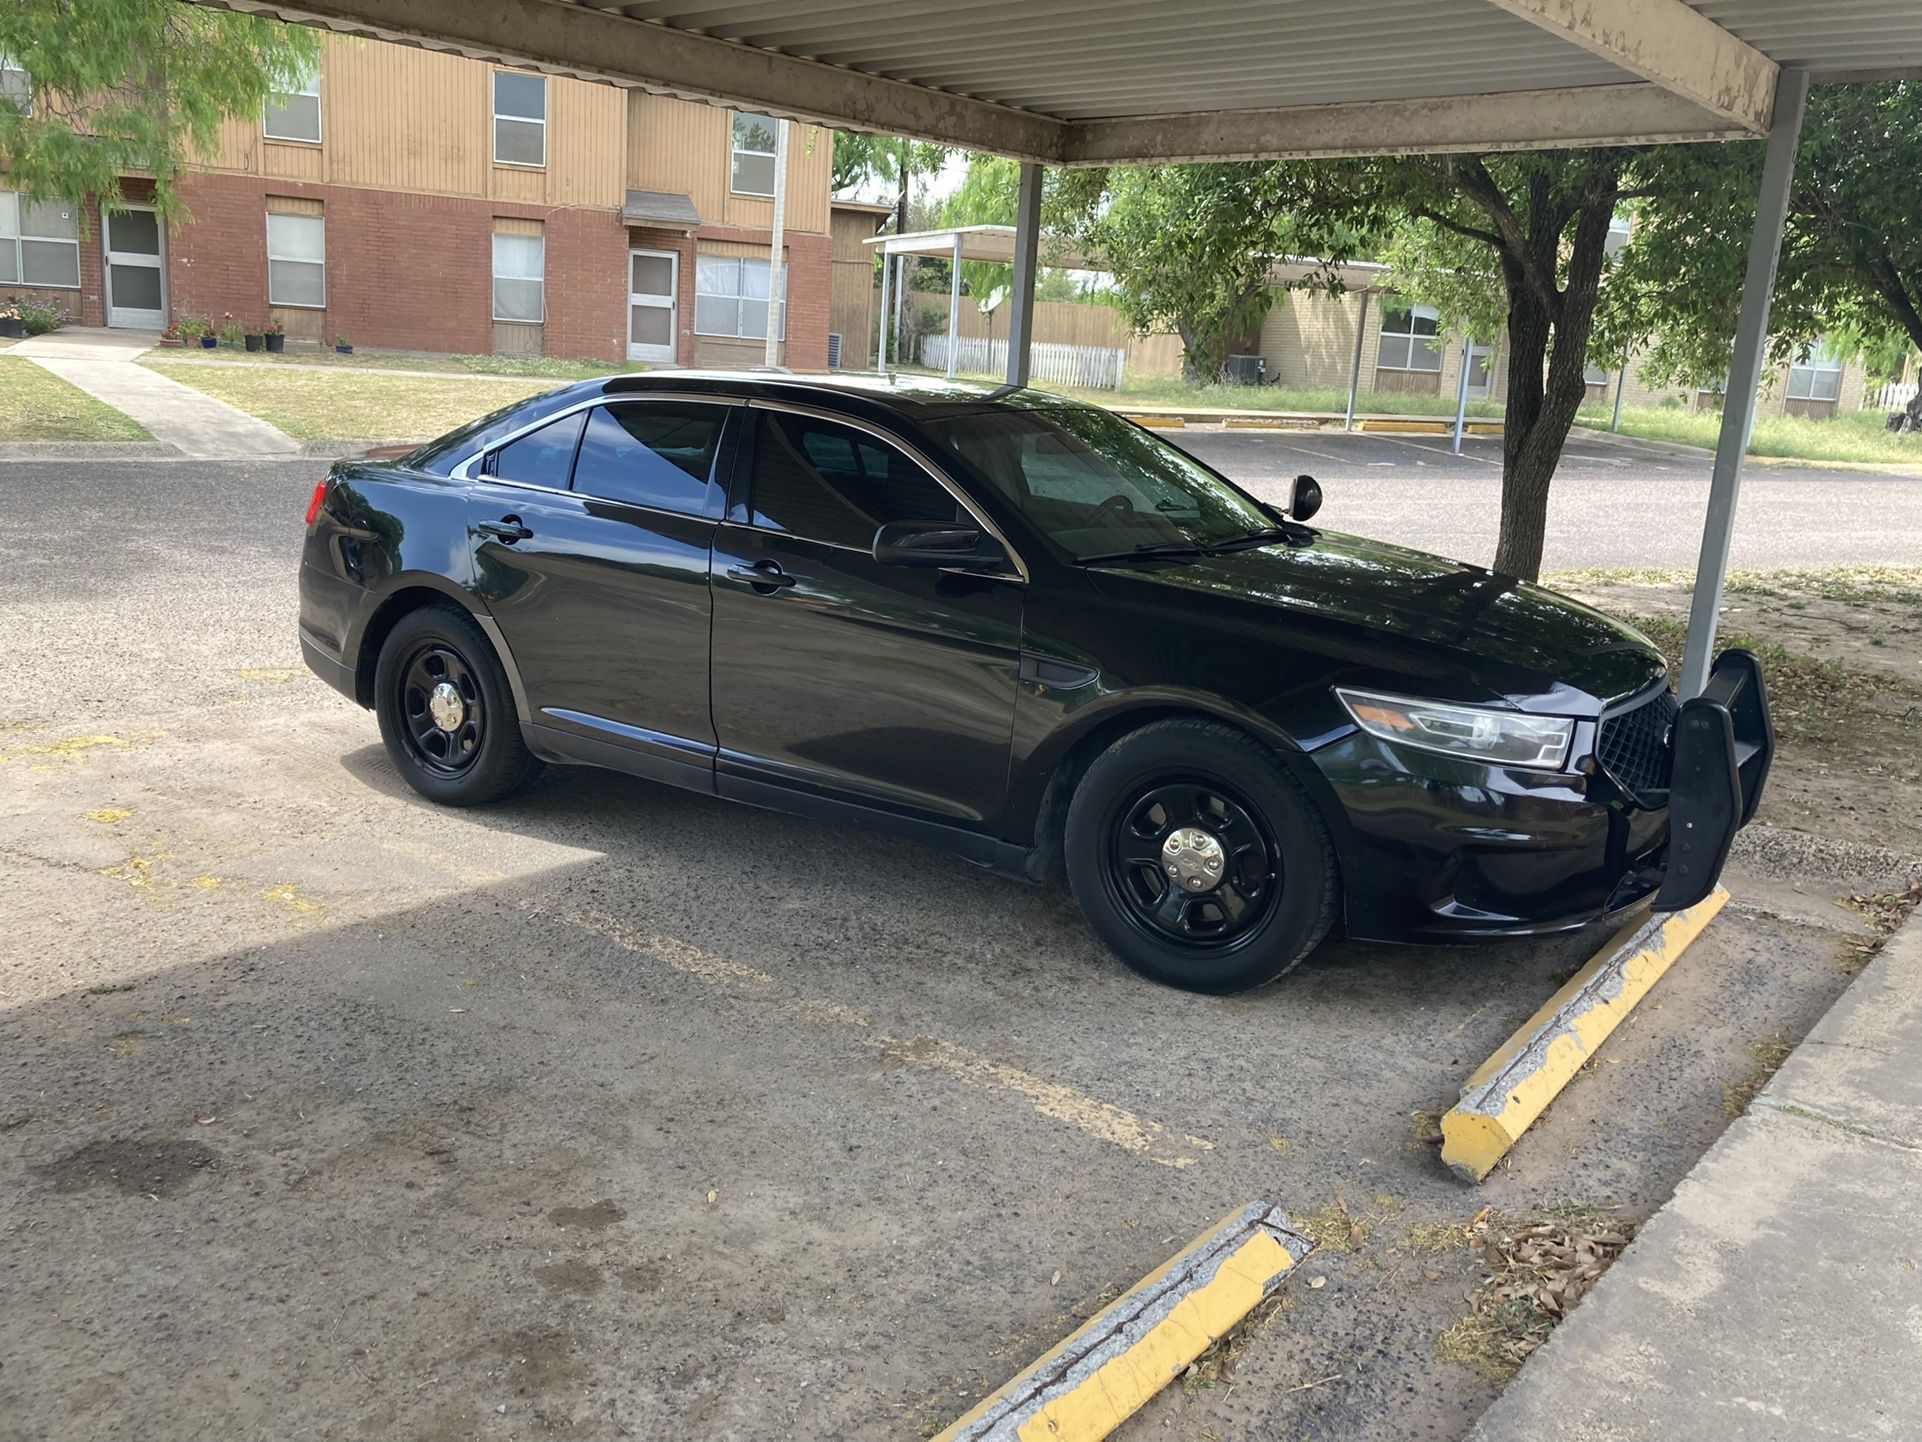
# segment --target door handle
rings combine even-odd
[[[504,517],[498,522],[481,522],[475,528],[482,533],[500,540],[507,545],[517,541],[531,538],[534,534],[532,529],[521,523],[519,516],[509,515]]]
[[[771,595],[778,589],[794,585],[797,579],[786,572],[773,560],[762,560],[750,566],[735,565],[728,567],[725,573],[730,579],[747,584],[762,594]]]

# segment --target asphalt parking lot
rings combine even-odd
[[[0,1436],[887,1438],[928,1434],[1233,1207],[1262,1196],[1309,1217],[1346,1212],[1355,1250],[1320,1254],[1227,1388],[1164,1393],[1124,1436],[1456,1438],[1494,1393],[1474,1371],[1436,1359],[1435,1336],[1462,1314],[1472,1257],[1419,1257],[1400,1242],[1417,1226],[1573,1198],[1645,1215],[1724,1126],[1723,1088],[1748,1073],[1755,1038],[1800,1035],[1844,984],[1834,956],[1846,919],[1787,876],[1751,872],[1730,909],[1483,1189],[1457,1183],[1413,1130],[1601,939],[1441,951],[1330,945],[1278,987],[1222,1001],[1151,988],[1097,948],[1061,887],[1025,888],[916,847],[585,771],[560,771],[517,802],[477,813],[432,809],[390,772],[372,722],[298,667],[292,558],[315,463],[0,464],[0,649],[9,659],[0,764],[10,803],[0,842]],[[1913,558],[1922,484],[1846,476],[1815,504],[1806,472],[1754,477],[1737,558],[1807,516],[1794,555],[1815,566],[1826,512],[1839,504],[1887,506],[1882,559]],[[1485,486],[1454,461],[1376,481],[1352,458],[1333,466],[1326,523],[1447,549],[1464,487]],[[1701,499],[1700,480],[1570,472],[1564,514],[1631,513],[1643,538]],[[1191,435],[1183,442],[1257,484],[1297,468],[1264,437]],[[1582,543],[1556,542],[1550,564],[1628,565]],[[1371,505],[1400,506],[1392,526],[1362,524]]]

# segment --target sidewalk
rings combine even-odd
[[[1532,1359],[1470,1434],[1469,1442],[1655,1442],[1780,1442],[1915,1436],[1922,1416],[1922,912],[1916,912],[1818,1024],[1747,1111],[1702,1159],[1588,1299]]]
[[[158,341],[154,333],[70,327],[18,342],[6,354],[28,359],[144,425],[155,438],[190,457],[221,458],[256,455],[287,455],[299,452],[300,444],[273,426],[133,361]]]

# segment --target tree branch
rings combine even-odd
[[[1444,173],[1466,197],[1490,217],[1500,241],[1499,249],[1517,264],[1531,292],[1552,318],[1560,311],[1560,294],[1551,271],[1545,271],[1524,229],[1495,181],[1479,158],[1450,156],[1444,159]]]
[[[1506,245],[1502,237],[1491,231],[1464,225],[1434,210],[1423,207],[1410,209],[1410,214],[1413,218],[1426,220],[1458,235],[1491,246],[1499,251]]]

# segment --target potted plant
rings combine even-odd
[[[264,347],[264,326],[254,323],[250,323],[244,327],[243,336],[245,351],[257,353],[262,351]]]
[[[9,338],[16,339],[25,336],[24,323],[17,302],[10,302],[4,306],[0,306],[0,338]]]
[[[283,324],[277,319],[270,319],[266,324],[263,337],[266,351],[279,354],[284,352],[285,337]]]
[[[162,332],[159,343],[161,348],[181,348],[183,342],[182,337],[178,324],[170,324]]]
[[[334,347],[337,353],[344,355],[349,355],[353,353],[353,345],[345,334],[337,332],[334,341]]]
[[[187,346],[211,347],[216,343],[209,319],[184,313],[179,322],[179,332],[183,342]]]
[[[235,319],[232,312],[225,312],[219,330],[219,339],[231,347],[244,345],[245,331]]]

